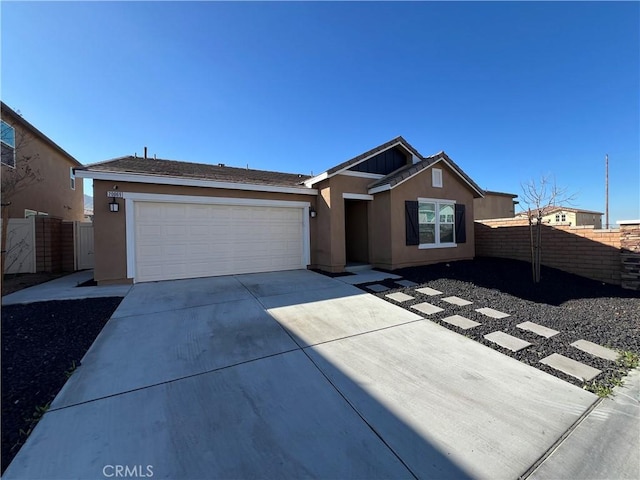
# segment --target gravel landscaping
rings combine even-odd
[[[2,353],[1,375],[2,389],[1,399],[2,417],[1,421],[2,435],[2,473],[14,457],[32,429],[74,370],[107,321],[120,303],[123,298],[97,298],[93,299],[42,302],[20,305],[2,306],[2,329],[1,333]]]
[[[525,262],[492,258],[479,258],[474,260],[447,263],[397,270],[392,272],[416,283],[414,287],[401,287],[392,280],[377,283],[391,288],[383,292],[375,292],[367,288],[370,284],[358,286],[385,300],[420,314],[410,307],[426,301],[445,310],[423,317],[564,380],[604,396],[618,384],[640,354],[640,292],[627,290],[553,269],[542,267],[542,282],[536,286],[531,280],[531,265]],[[557,353],[603,371],[592,382],[584,382],[545,365],[539,361],[553,353]],[[603,360],[569,345],[580,338],[615,350],[627,352],[624,361]],[[533,344],[518,352],[513,352],[485,339],[485,335],[497,331],[501,331]],[[559,331],[557,335],[548,339],[515,326],[528,321]],[[465,330],[442,321],[446,317],[457,314],[482,325]],[[502,319],[492,319],[474,310],[483,307],[489,307],[511,315]],[[459,306],[442,301],[447,296],[455,296],[473,302],[469,305]],[[397,302],[385,296],[399,291],[415,298],[404,302]],[[422,287],[428,287],[441,291],[441,295],[428,296],[415,290]]]

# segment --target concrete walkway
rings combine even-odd
[[[59,300],[69,300],[90,298],[111,297],[124,297],[131,289],[133,285],[119,285],[99,286],[79,287],[77,286],[93,278],[93,270],[85,270],[68,275],[37,285],[24,289],[2,297],[2,305],[24,304],[44,301]]]
[[[5,479],[102,478],[120,472],[152,473],[154,478],[467,478],[514,479],[528,471],[597,400],[594,395],[446,329],[404,309],[339,281],[306,270],[140,284],[134,286],[112,317],[4,475]]]
[[[585,479],[601,479],[608,478],[636,480],[640,478],[640,369],[635,369],[624,380],[624,386],[614,388],[614,395],[598,404],[585,418],[532,474],[530,478],[537,480],[548,480],[576,478]]]

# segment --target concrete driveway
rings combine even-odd
[[[597,399],[592,394],[528,366],[345,283],[308,271],[294,271],[139,284],[133,287],[84,358],[81,367],[72,376],[5,473],[5,479],[106,478],[127,476],[180,479],[241,478],[469,478],[514,479],[528,471]]]

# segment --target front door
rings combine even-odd
[[[345,200],[345,226],[346,258],[347,264],[352,263],[369,263],[368,238],[368,206],[369,202],[365,200]]]

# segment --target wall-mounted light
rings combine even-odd
[[[311,218],[315,218],[317,215],[317,213],[314,207],[310,207],[309,213]]]
[[[118,212],[119,210],[119,205],[116,200],[116,198],[112,198],[112,200],[109,204],[109,208],[110,212]]]

